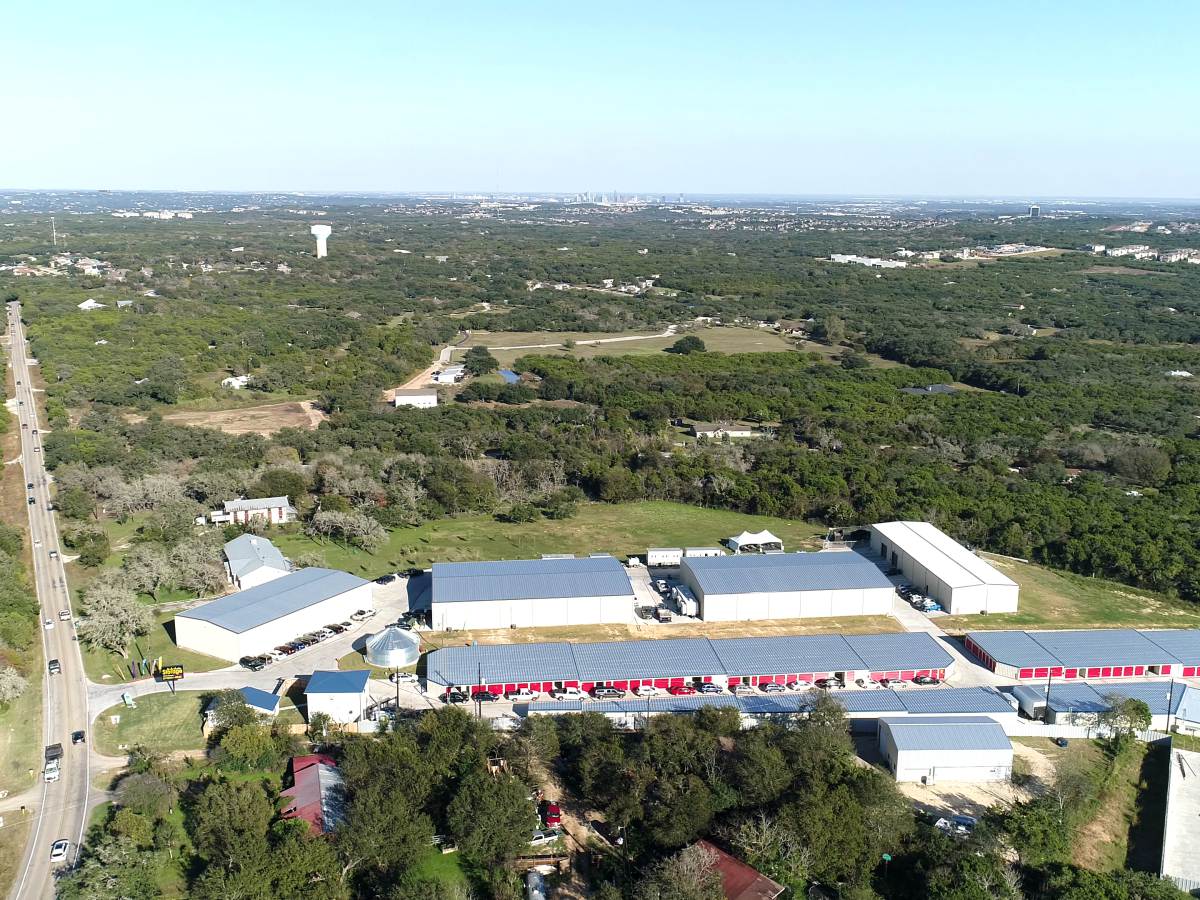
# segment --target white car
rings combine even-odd
[[[536,700],[539,695],[539,693],[528,688],[519,688],[505,694],[506,699],[512,701],[529,701]]]
[[[634,692],[636,696],[645,698],[646,697],[652,697],[660,695],[662,693],[662,689],[651,685],[640,685]]]
[[[66,839],[60,839],[53,842],[50,857],[50,862],[55,863],[65,861],[69,852],[70,842]]]
[[[553,692],[552,695],[556,700],[582,700],[585,696],[584,692],[579,687],[565,687]]]
[[[71,614],[69,610],[61,610],[59,613],[59,617],[60,621],[67,621],[71,619]]]
[[[331,630],[327,628],[321,628],[315,633],[321,636],[326,639],[334,637],[337,634]]]
[[[270,650],[262,655],[269,657],[276,662],[286,658],[286,654],[278,650]]]
[[[54,627],[54,621],[48,618],[44,620],[44,630],[52,630]]]
[[[415,673],[411,672],[394,672],[389,676],[389,680],[393,683],[417,683],[419,679]]]

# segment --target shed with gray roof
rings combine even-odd
[[[248,589],[286,575],[291,569],[290,563],[270,540],[247,532],[224,544],[223,551],[230,582],[239,590]]]
[[[869,615],[885,615],[890,612],[894,591],[893,585],[874,562],[852,551],[840,550],[810,553],[741,554],[721,557],[684,557],[679,572],[679,579],[691,589],[700,602],[700,617],[707,621],[731,621]]]
[[[879,750],[898,781],[928,784],[951,782],[973,783],[1002,782],[1011,779],[1013,752],[1009,738],[999,723],[985,716],[912,716],[900,718],[887,717],[880,720]]]
[[[633,617],[634,591],[624,567],[612,556],[598,555],[580,559],[570,558],[476,562],[438,563],[433,566],[431,600],[433,629],[437,630],[454,629],[491,629],[515,627],[537,627],[631,622]]]
[[[371,582],[342,571],[313,567],[299,570],[259,585],[180,612],[175,617],[176,642],[179,646],[220,658],[234,660],[244,656],[261,654],[276,646],[329,624],[347,620],[356,610],[373,608]]]

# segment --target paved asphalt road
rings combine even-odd
[[[21,426],[21,461],[25,482],[34,485],[25,493],[34,500],[28,506],[36,591],[43,620],[49,620],[53,627],[41,629],[46,659],[59,659],[62,673],[44,677],[44,745],[63,744],[62,776],[56,783],[41,782],[37,791],[31,832],[11,896],[20,900],[54,896],[54,880],[49,858],[51,842],[64,837],[72,843],[67,861],[74,862],[88,817],[90,794],[90,740],[84,746],[72,746],[71,732],[89,729],[87,683],[73,621],[59,621],[59,611],[70,610],[70,600],[61,556],[58,531],[50,505],[49,483],[42,460],[40,431],[18,302],[8,304],[10,355]]]

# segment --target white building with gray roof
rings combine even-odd
[[[458,629],[492,629],[516,627],[536,627],[631,622],[635,600],[633,587],[623,566],[613,556],[599,555],[586,558],[565,558],[476,562],[438,563],[433,566],[431,597],[432,626],[435,630]]]
[[[244,590],[284,576],[291,571],[290,563],[270,540],[253,534],[244,534],[224,544],[223,551],[229,580],[239,590]]]
[[[355,611],[373,607],[371,582],[342,571],[314,567],[299,570],[257,586],[228,595],[176,614],[174,621],[177,646],[227,660],[236,660],[243,656],[261,654],[287,641],[331,623],[347,620]]]
[[[883,717],[879,724],[879,750],[898,781],[931,784],[950,782],[969,783],[1004,782],[1011,778],[1013,754],[1011,742],[1000,724],[986,716],[911,716],[902,718]]]
[[[246,498],[223,502],[223,510],[213,510],[209,515],[211,521],[218,524],[225,523],[249,524],[254,521],[263,524],[281,524],[294,521],[297,515],[297,511],[286,496],[263,498]]]

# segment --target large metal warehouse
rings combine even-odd
[[[174,618],[176,645],[227,660],[236,660],[243,656],[260,654],[284,642],[330,623],[344,620],[357,610],[373,607],[371,582],[345,572],[314,567],[302,569],[252,588],[229,595],[177,614]]]
[[[925,595],[938,601],[949,614],[995,613],[1014,612],[1018,609],[1018,584],[930,523],[925,522],[895,521],[870,526],[870,541],[872,550],[902,572],[906,579]]]
[[[718,639],[694,638],[588,643],[553,642],[530,644],[480,645],[443,648],[429,654],[426,661],[427,681],[431,689],[455,687],[506,692],[523,686],[542,692],[564,687],[579,687],[586,691],[601,683],[631,691],[645,683],[664,688],[707,681],[718,685],[809,682],[841,672],[849,679],[864,677],[908,680],[926,673],[945,678],[954,658],[927,632],[882,635],[775,637]]]
[[[811,553],[743,555],[708,558],[683,558],[678,578],[693,591],[700,603],[700,617],[707,621],[732,621],[890,614],[894,595],[894,586],[875,563],[852,551],[831,551]]]
[[[437,563],[432,568],[431,610],[433,630],[514,628],[630,622],[635,603],[633,585],[620,562],[610,555],[583,558],[562,558],[481,562]]]
[[[1200,632],[1180,630],[1166,631],[1138,631],[1130,629],[1079,630],[1033,632],[1021,631],[977,631],[968,633],[964,641],[966,648],[988,668],[1000,675],[1020,680],[1058,678],[1069,680],[1082,679],[1134,678],[1180,675],[1190,678],[1200,672],[1195,663],[1186,666],[1173,652],[1200,654]]]
[[[882,718],[879,727],[879,746],[881,753],[898,781],[931,784],[946,782],[978,783],[1007,781],[1011,778],[1013,754],[1011,743],[1003,728],[993,719],[982,716],[918,716],[901,718]]]

